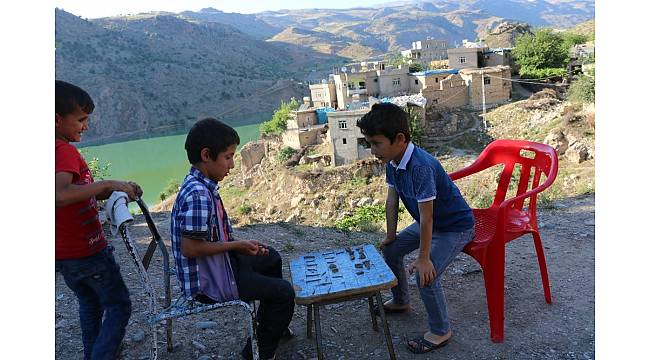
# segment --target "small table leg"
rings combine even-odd
[[[319,360],[323,360],[324,358],[322,340],[320,321],[319,310],[319,306],[317,303],[312,305],[313,307],[314,314],[315,328],[317,347],[317,352],[318,358]]]
[[[310,304],[308,305],[307,306],[307,338],[312,338],[312,322],[313,306],[314,305]]]
[[[374,331],[378,331],[378,326],[375,313],[374,310],[374,303],[373,296],[368,297],[368,301],[370,314],[372,320],[373,326]]]
[[[383,301],[381,297],[381,293],[379,291],[375,294],[378,305],[381,319],[382,319],[387,346],[389,351],[390,359],[395,360],[396,358],[388,325],[386,318],[386,314],[382,305]]]

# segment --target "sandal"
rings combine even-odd
[[[407,348],[412,352],[417,354],[421,354],[429,352],[447,345],[449,338],[445,340],[438,344],[435,344],[427,340],[422,336],[418,338],[409,339],[406,343]],[[413,346],[410,342],[413,342],[417,345]]]

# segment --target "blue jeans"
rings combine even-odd
[[[96,254],[84,258],[69,260],[56,260],[56,268],[62,275],[67,285],[75,294],[78,300],[80,324],[84,349],[84,360],[107,359],[114,360],[119,350],[131,313],[131,303],[128,290],[125,285],[121,275],[119,267],[113,256],[113,247],[110,245]]]
[[[430,332],[437,335],[445,335],[450,329],[446,301],[441,282],[441,277],[445,269],[462,250],[465,245],[471,241],[474,235],[474,230],[470,229],[462,232],[433,232],[431,248],[429,256],[436,272],[436,276],[431,286],[419,288],[419,274],[415,275],[421,297],[428,315],[428,323]],[[410,303],[407,278],[403,260],[405,255],[420,247],[420,231],[419,224],[415,222],[403,230],[396,236],[396,240],[384,247],[383,252],[386,262],[397,278],[398,284],[391,289],[394,304],[406,304]]]

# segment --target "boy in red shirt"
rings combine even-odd
[[[88,129],[89,115],[94,109],[94,104],[87,92],[77,86],[61,81],[55,81],[55,255],[56,270],[62,274],[67,285],[77,295],[85,359],[116,359],[131,312],[131,301],[118,266],[113,257],[113,247],[108,245],[98,216],[96,199],[107,199],[113,191],[124,191],[132,201],[143,193],[135,182],[108,180],[94,182],[85,160],[71,143],[80,141],[82,133]]]

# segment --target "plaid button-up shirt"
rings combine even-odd
[[[218,192],[219,185],[205,176],[197,169],[192,167],[181,186],[175,201],[171,216],[171,223],[172,249],[175,260],[177,277],[182,291],[186,298],[192,298],[199,292],[200,286],[198,273],[199,267],[195,258],[186,258],[181,252],[181,240],[183,236],[206,241],[227,241],[232,240],[232,227],[224,208]]]

